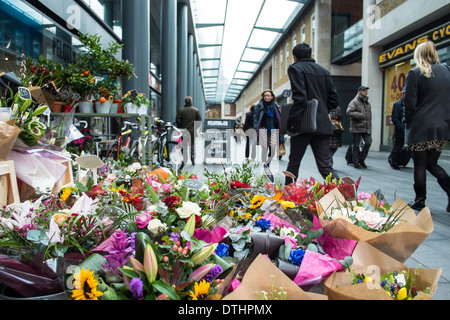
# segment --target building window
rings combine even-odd
[[[229,104],[225,104],[225,115],[230,115],[231,111],[230,110],[230,105]]]
[[[301,29],[301,36],[300,43],[304,43],[306,40],[306,27],[304,24]]]
[[[315,52],[315,43],[316,25],[316,20],[315,15],[312,15],[311,20],[311,41],[310,39],[311,44],[310,44],[312,51],[313,56]]]
[[[292,44],[293,49],[297,44],[297,35],[296,33],[293,37]]]
[[[281,49],[280,53],[280,57],[279,64],[280,62],[279,68],[280,66],[279,74],[281,80],[283,74],[283,72],[282,74],[283,66],[283,52]]]
[[[287,74],[288,67],[290,64],[290,60],[289,62],[290,56],[290,51],[289,53],[290,47],[289,43],[287,43],[285,47],[285,53],[286,59],[285,59],[286,61],[285,74]]]
[[[278,56],[275,56],[274,71],[274,75],[273,77],[275,82],[277,80],[278,70]]]

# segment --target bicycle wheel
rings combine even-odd
[[[152,167],[156,169],[157,168],[159,168],[161,163],[160,162],[159,141],[158,143],[157,141],[152,147],[151,157]]]
[[[162,161],[162,166],[167,168],[172,169],[182,170],[184,166],[183,156],[182,151],[182,146],[176,142],[172,141],[168,141],[164,146],[162,158],[163,162]]]

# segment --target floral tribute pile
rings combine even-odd
[[[254,299],[295,299],[299,297],[317,298],[317,295],[303,295],[312,288],[323,287],[324,282],[337,274],[347,274],[350,284],[355,273],[352,262],[361,260],[355,253],[355,249],[363,240],[353,237],[338,236],[325,224],[326,220],[345,221],[375,235],[386,233],[401,223],[403,215],[393,215],[389,204],[383,204],[381,226],[373,225],[358,213],[372,209],[363,193],[358,193],[359,181],[326,179],[322,181],[304,179],[287,186],[281,186],[270,182],[264,175],[258,174],[258,166],[245,163],[241,166],[224,167],[222,172],[210,172],[205,168],[203,180],[188,172],[176,172],[163,168],[154,170],[137,162],[127,165],[112,161],[100,169],[97,185],[87,174],[87,179],[62,188],[57,195],[41,194],[39,198],[3,208],[0,214],[0,267],[0,280],[3,290],[0,294],[13,293],[20,297],[35,297],[62,293],[70,300],[198,300],[241,299],[244,289]],[[253,262],[263,257],[269,264],[259,264],[258,276],[270,282],[270,287],[252,289],[252,281],[244,281]],[[278,279],[270,268],[275,268],[301,295],[290,292],[276,293]],[[321,200],[339,194],[339,203],[352,204],[334,208],[325,208]],[[399,290],[391,296],[397,299],[410,298],[415,295],[410,291],[405,295]],[[437,280],[426,292],[432,295],[437,285]],[[420,279],[420,270],[414,273],[414,279]],[[328,299],[326,290],[319,298]],[[384,281],[393,282],[389,274]],[[366,272],[358,268],[359,276]]]

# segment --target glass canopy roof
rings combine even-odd
[[[260,65],[264,60],[292,21],[302,8],[305,0],[191,0],[191,4],[196,32],[200,60],[207,103],[219,103],[223,101],[234,102]]]

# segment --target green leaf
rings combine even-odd
[[[122,273],[122,274],[127,276],[131,278],[135,278],[139,277],[139,273],[133,270],[126,268],[119,268],[119,269]]]
[[[79,267],[82,268],[88,269],[95,272],[100,270],[104,267],[102,265],[107,263],[106,258],[99,254],[93,254],[79,264]]]
[[[152,283],[153,288],[159,292],[164,294],[168,296],[170,299],[175,300],[180,300],[179,296],[173,288],[172,286],[161,280],[158,280]]]

